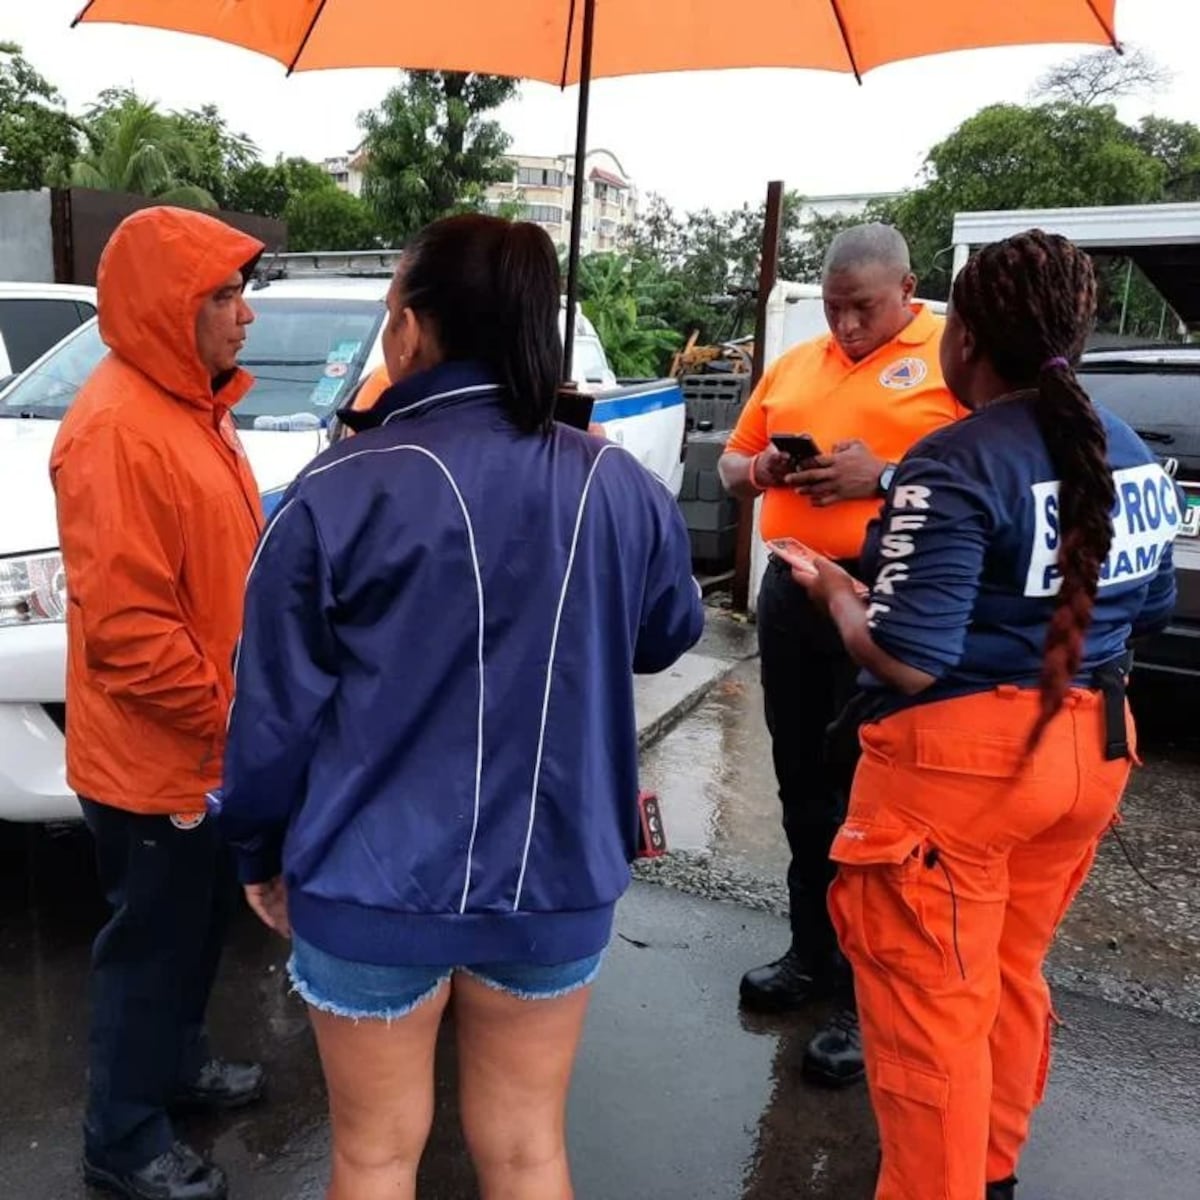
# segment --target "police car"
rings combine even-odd
[[[64,759],[65,589],[48,463],[60,420],[105,351],[94,319],[78,329],[0,391],[0,820],[45,821],[79,817],[77,801],[66,785]],[[268,510],[300,469],[326,446],[329,420],[365,373],[383,361],[380,347],[389,272],[290,271],[280,278],[278,260],[267,277],[252,284],[246,296],[256,313],[242,361],[257,381],[233,415]],[[595,391],[593,419],[678,494],[681,481],[685,412],[682,394],[672,379],[619,387],[593,327],[580,315],[574,359],[579,387]]]

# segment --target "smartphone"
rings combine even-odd
[[[808,547],[794,538],[786,537],[771,540],[767,544],[772,553],[794,568],[815,573],[814,552]]]
[[[557,393],[554,414],[554,420],[569,426],[586,432],[591,421],[595,398],[590,394],[579,390],[573,386],[560,386]]]
[[[821,452],[814,439],[807,433],[794,434],[781,433],[772,435],[770,440],[777,449],[790,457],[794,466],[799,468],[812,459],[820,456]]]

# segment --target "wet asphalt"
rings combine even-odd
[[[864,1091],[814,1091],[799,1078],[800,1055],[823,1011],[785,1018],[748,1019],[736,1010],[740,972],[782,951],[787,927],[776,913],[782,856],[753,662],[731,661],[733,671],[644,757],[645,777],[661,791],[670,835],[682,852],[651,872],[670,888],[637,883],[619,909],[616,937],[597,987],[571,1098],[570,1144],[580,1200],[867,1200],[872,1190],[876,1138]],[[1148,889],[1116,848],[1106,852],[1054,955],[1057,1004],[1063,1017],[1051,1086],[1023,1166],[1020,1200],[1194,1200],[1200,1193],[1200,1026],[1168,1014],[1190,1013],[1197,997],[1197,796],[1200,756],[1185,720],[1150,739],[1147,761],[1126,805],[1129,854],[1158,890]],[[86,832],[0,825],[0,1200],[80,1200],[91,1195],[78,1178],[79,1108],[83,1085],[88,946],[103,917]],[[303,1007],[286,985],[283,945],[245,913],[235,927],[212,1004],[211,1025],[221,1053],[265,1061],[271,1086],[263,1105],[221,1118],[193,1118],[180,1129],[228,1168],[235,1200],[321,1200],[328,1144],[322,1081]],[[437,1119],[420,1180],[425,1200],[466,1200],[477,1195],[455,1117],[453,1040],[445,1037],[439,1058]]]

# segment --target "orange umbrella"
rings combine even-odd
[[[573,213],[581,212],[589,89],[591,78],[684,70],[761,67],[803,67],[862,74],[883,64],[936,53],[992,46],[1044,43],[1094,43],[1115,45],[1115,0],[791,0],[633,0],[90,0],[75,22],[109,22],[155,27],[215,38],[270,56],[292,71],[353,67],[391,67],[482,72],[581,87]],[[569,373],[580,228],[574,220],[569,261],[566,355]]]

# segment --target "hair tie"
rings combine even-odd
[[[1054,356],[1044,362],[1040,369],[1043,372],[1058,369],[1069,369],[1071,365],[1070,361],[1066,357],[1060,356]]]

